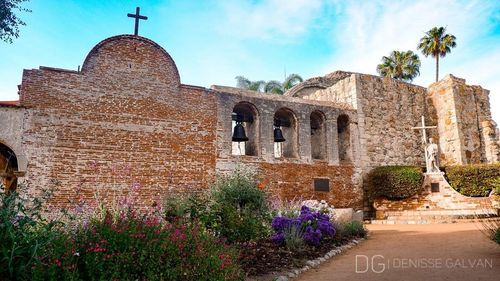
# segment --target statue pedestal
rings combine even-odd
[[[425,192],[428,193],[433,193],[440,192],[445,188],[450,186],[448,184],[444,177],[444,172],[431,172],[429,173],[424,173],[424,182]]]

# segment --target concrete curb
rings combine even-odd
[[[359,239],[353,239],[348,243],[332,250],[327,253],[322,257],[316,258],[317,259],[307,261],[305,266],[301,268],[293,269],[283,275],[278,276],[273,280],[280,281],[286,281],[297,277],[301,274],[313,268],[316,268],[323,263],[327,261],[331,258],[348,250],[356,246],[361,242],[365,240],[365,238],[361,238]]]

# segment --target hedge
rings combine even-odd
[[[375,198],[383,196],[389,199],[396,199],[394,200],[408,198],[418,193],[422,189],[423,179],[422,168],[415,166],[382,166],[374,169],[368,174],[367,181],[369,188],[369,192],[371,197]]]
[[[500,164],[474,164],[472,165],[450,166],[446,168],[446,174],[449,182],[452,187],[465,196],[477,197],[488,196],[492,189],[500,190]]]

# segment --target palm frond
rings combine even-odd
[[[303,82],[303,78],[297,74],[292,74],[288,75],[283,83],[283,90],[286,91],[294,86],[299,83]]]
[[[283,94],[284,93],[283,86],[279,81],[273,80],[271,80],[267,82],[264,87],[264,92],[269,93],[279,94]]]

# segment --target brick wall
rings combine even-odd
[[[174,62],[162,48],[147,39],[131,36],[118,36],[104,40],[89,53],[81,72],[66,71],[48,68],[25,71],[21,91],[21,103],[29,109],[30,113],[25,122],[22,142],[29,160],[28,173],[26,182],[30,193],[36,193],[41,187],[56,185],[59,190],[55,193],[54,204],[63,205],[75,195],[75,190],[79,189],[88,198],[96,189],[110,196],[128,191],[133,184],[142,186],[142,200],[148,204],[159,194],[170,189],[182,190],[204,188],[214,175],[215,159],[215,126],[216,122],[215,97],[202,88],[180,85],[179,76]]]
[[[95,193],[109,202],[136,189],[141,188],[141,204],[152,204],[161,194],[172,191],[183,191],[206,188],[218,172],[227,172],[239,165],[257,168],[270,193],[286,198],[298,197],[324,199],[338,207],[361,207],[360,171],[351,163],[338,164],[337,116],[344,113],[350,117],[352,151],[358,151],[355,111],[337,108],[331,103],[247,92],[222,87],[209,89],[181,84],[176,65],[170,56],[156,43],[141,37],[122,35],[109,38],[96,45],[89,53],[80,72],[47,67],[24,71],[20,94],[21,107],[10,110],[0,108],[0,113],[9,117],[1,121],[12,129],[0,131],[1,140],[19,148],[15,154],[25,155],[27,165],[22,190],[32,196],[38,196],[43,188],[55,187],[56,191],[51,203],[57,206],[64,206],[80,200],[91,201]],[[231,114],[235,104],[242,101],[253,103],[259,116],[255,149],[256,157],[231,155]],[[273,115],[281,107],[292,111],[297,125],[296,158],[276,159],[273,152]],[[312,159],[310,116],[313,111],[324,113],[325,157],[321,160]],[[330,178],[330,192],[314,192],[313,178]]]

